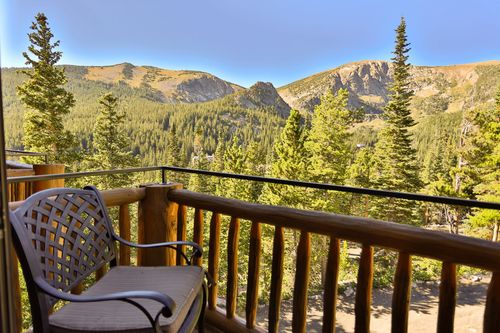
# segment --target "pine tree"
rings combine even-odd
[[[309,136],[305,146],[311,156],[311,165],[312,179],[316,181],[339,184],[343,184],[347,176],[347,168],[352,155],[348,142],[351,135],[348,130],[350,126],[354,123],[356,116],[347,108],[348,98],[348,91],[345,89],[340,89],[335,96],[331,90],[321,97],[321,101],[319,105],[315,107]]]
[[[181,154],[175,125],[172,125],[171,129],[168,131],[166,148],[165,149],[165,161],[166,165],[173,166],[181,166]]]
[[[474,192],[478,200],[496,202],[500,202],[500,88],[496,97],[496,106],[494,110],[477,111],[474,121],[478,129],[472,140],[472,147],[469,155],[471,166],[476,172],[480,181],[474,188]],[[492,235],[491,239],[494,241],[499,241],[500,223],[500,211],[494,210],[480,209],[482,210],[476,210],[470,219],[470,223],[475,226],[489,227],[492,231]]]
[[[196,132],[194,139],[193,148],[193,153],[191,157],[190,168],[196,169],[207,170],[209,166],[205,151],[202,144],[202,130],[198,127],[195,132]],[[188,185],[189,183],[188,189],[192,191],[199,192],[207,192],[210,186],[208,177],[203,175],[195,174],[194,173],[189,176]]]
[[[301,180],[305,179],[309,168],[309,158],[307,150],[305,148],[305,142],[307,138],[307,132],[302,122],[302,118],[298,110],[292,109],[278,140],[274,144],[274,157],[271,168],[271,177],[295,180]],[[266,184],[263,191],[262,200],[267,203],[274,205],[283,205],[295,207],[302,207],[304,195],[298,193],[297,188],[289,186],[283,186],[271,184]]]
[[[407,40],[405,19],[401,17],[401,22],[396,30],[396,43],[393,59],[393,82],[389,88],[390,94],[390,99],[384,110],[384,116],[386,120],[385,127],[379,132],[374,154],[374,182],[377,187],[382,189],[407,192],[416,192],[421,188],[418,170],[416,151],[412,146],[412,136],[409,130],[415,123],[410,113],[409,107],[413,93],[410,87],[410,65],[408,61],[409,44]],[[413,203],[405,200],[377,200],[372,213],[375,217],[403,223],[417,223],[418,216]]]
[[[46,17],[42,12],[36,15],[36,21],[32,23],[31,28],[32,32],[27,35],[31,45],[27,48],[31,55],[23,51],[26,65],[33,67],[27,70],[21,70],[29,79],[17,88],[17,93],[27,110],[24,115],[24,150],[46,153],[48,163],[69,163],[75,159],[77,143],[73,135],[68,131],[64,129],[63,116],[68,114],[75,103],[74,95],[63,88],[67,81],[64,70],[55,66],[62,56],[62,52],[54,50],[60,45],[59,41],[52,42],[53,35],[51,31]],[[39,159],[35,158],[28,161],[32,163],[43,162]]]
[[[305,144],[306,149],[311,157],[310,160],[310,179],[318,182],[338,184],[344,184],[348,175],[347,171],[352,155],[351,148],[349,144],[349,140],[351,136],[349,129],[357,118],[357,112],[353,112],[347,108],[348,100],[348,91],[345,89],[340,89],[335,96],[331,91],[322,96],[320,104],[315,108],[312,120],[311,128],[308,139]],[[315,209],[337,212],[344,212],[346,196],[339,193],[320,191],[316,191],[315,199],[313,203]]]
[[[87,163],[90,169],[110,170],[137,166],[137,160],[132,154],[130,149],[131,143],[122,126],[126,115],[117,111],[118,103],[118,99],[110,93],[103,94],[99,100],[100,108],[100,113],[96,120],[93,133],[93,149]],[[131,175],[127,174],[117,174],[103,177],[99,185],[104,189],[128,186],[132,180]]]

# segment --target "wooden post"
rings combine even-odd
[[[62,164],[41,164],[37,165],[33,165],[33,169],[36,175],[63,174],[65,170],[65,166]],[[34,181],[33,192],[37,192],[43,190],[51,188],[64,187],[64,179],[56,179],[54,180],[38,181]]]
[[[168,184],[155,184],[145,186],[145,198],[139,202],[139,243],[156,243],[168,241],[175,241],[177,238],[177,216],[178,204],[168,200],[167,194],[170,190],[182,188],[182,184],[174,183]],[[161,248],[147,249],[141,249],[138,254],[138,265],[145,266],[152,266],[175,265],[176,259],[176,254],[174,249]]]

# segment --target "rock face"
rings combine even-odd
[[[157,101],[165,103],[189,103],[204,102],[220,98],[238,91],[243,90],[243,88],[237,85],[223,80],[211,74],[197,71],[177,70],[172,70],[164,69],[148,66],[135,66],[128,63],[118,64],[119,65],[96,67],[88,67],[84,78],[95,81],[99,81],[112,84],[126,84],[132,87],[151,90],[154,95],[158,96]]]
[[[500,61],[492,61],[488,62],[450,66],[431,67],[417,66],[411,67],[412,84],[411,88],[416,92],[411,107],[415,113],[425,114],[439,112],[452,112],[484,103],[491,103],[497,87],[500,83]],[[349,105],[353,108],[363,107],[367,113],[377,114],[382,112],[384,106],[388,100],[389,94],[387,88],[392,79],[392,67],[390,63],[383,61],[364,61],[343,65],[337,68],[323,72],[289,84],[278,89],[279,94],[292,107],[302,110],[312,111],[319,102],[322,95],[330,90],[336,91],[342,88],[347,89],[350,94]]]
[[[290,107],[281,97],[271,82],[258,82],[249,88],[249,89],[241,91],[235,94],[235,101],[239,106],[252,109],[264,107],[273,107],[279,115],[286,118],[290,112]]]

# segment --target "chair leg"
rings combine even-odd
[[[205,281],[203,284],[203,300],[201,312],[198,321],[198,333],[204,333],[204,326],[205,316],[205,312],[207,301],[207,287]]]

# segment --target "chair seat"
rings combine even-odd
[[[113,268],[102,278],[86,291],[84,295],[100,295],[108,293],[137,290],[159,291],[168,295],[175,301],[176,307],[172,317],[166,318],[160,315],[160,323],[163,332],[178,332],[187,316],[192,305],[196,302],[201,302],[200,298],[204,276],[203,270],[197,266],[147,267],[138,267],[118,266]],[[69,303],[49,317],[51,332],[69,332],[73,333],[82,332],[152,332],[151,326],[145,315],[133,305],[120,301],[106,301],[104,302],[80,303]],[[134,299],[148,310],[154,318],[161,308],[161,304],[152,300]]]

